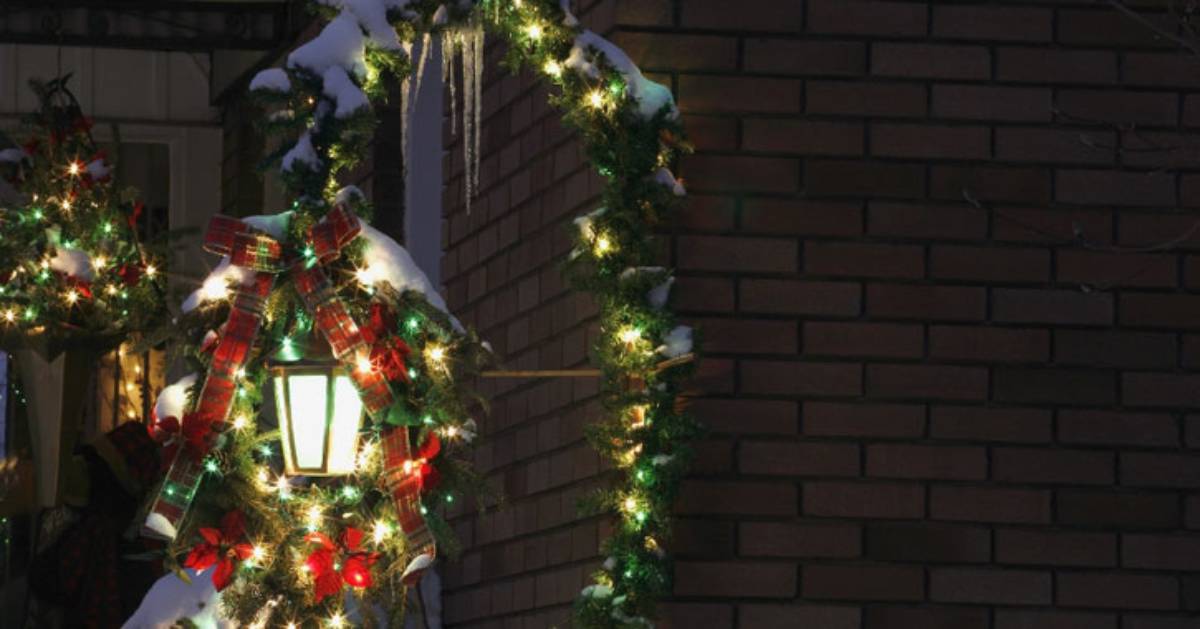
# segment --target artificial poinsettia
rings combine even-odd
[[[392,381],[400,380],[408,382],[409,378],[407,371],[406,359],[411,353],[411,349],[404,340],[392,333],[396,326],[396,318],[394,312],[384,304],[374,301],[370,306],[368,323],[363,329],[363,338],[371,345],[370,362],[374,368],[382,373],[387,380]]]
[[[315,596],[318,603],[326,597],[340,592],[344,583],[352,587],[366,588],[374,584],[370,569],[379,557],[379,553],[360,550],[364,532],[354,527],[348,527],[341,533],[337,545],[325,534],[318,532],[311,532],[305,537],[306,541],[318,543],[319,547],[306,558],[305,565],[314,578]]]
[[[199,533],[203,539],[190,552],[184,563],[185,567],[194,569],[199,573],[216,564],[212,577],[213,586],[220,592],[231,582],[233,574],[238,564],[253,555],[253,545],[244,542],[245,530],[244,516],[241,511],[234,510],[225,514],[221,521],[221,529],[200,528]]]

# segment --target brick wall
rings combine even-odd
[[[1200,59],[1177,52],[1104,4],[1083,0],[997,2],[810,0],[600,0],[584,12],[592,28],[609,33],[653,76],[673,85],[698,152],[680,167],[692,196],[670,237],[669,263],[679,270],[675,306],[704,329],[706,355],[691,406],[711,429],[679,506],[675,599],[665,609],[671,627],[873,629],[1184,629],[1200,603],[1200,377],[1200,229],[1196,229],[1200,182],[1194,127],[1200,126]],[[497,70],[493,48],[485,95],[483,191],[469,217],[462,206],[460,148],[449,155],[444,275],[451,306],[520,369],[585,365],[593,305],[564,287],[556,265],[568,249],[566,223],[594,205],[599,184],[532,78]],[[561,627],[585,573],[595,564],[604,522],[576,517],[574,500],[604,478],[580,431],[597,414],[594,382],[564,381],[488,383],[495,403],[479,464],[510,497],[507,510],[458,520],[467,551],[447,571],[446,618],[456,627]]]

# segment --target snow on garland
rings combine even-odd
[[[678,113],[669,89],[647,79],[624,52],[601,36],[581,28],[567,0],[462,0],[444,3],[431,0],[317,0],[329,21],[318,35],[289,55],[285,68],[266,70],[252,81],[253,91],[275,110],[268,123],[296,140],[278,150],[285,183],[300,207],[289,233],[294,236],[311,226],[338,173],[352,166],[367,145],[375,124],[368,104],[383,97],[384,75],[404,81],[427,60],[432,33],[442,36],[443,74],[451,89],[452,131],[461,133],[465,160],[464,192],[467,205],[478,191],[482,57],[485,29],[509,41],[508,59],[514,67],[531,67],[557,88],[551,100],[577,132],[591,162],[605,179],[602,208],[577,220],[576,244],[566,264],[574,286],[597,295],[602,333],[595,348],[604,376],[604,400],[609,416],[589,430],[591,442],[624,473],[618,486],[595,497],[589,507],[617,515],[621,522],[603,548],[608,559],[577,601],[577,625],[593,629],[649,626],[657,598],[669,591],[669,566],[663,546],[669,538],[671,506],[689,459],[687,443],[697,430],[693,421],[676,410],[676,399],[689,368],[680,360],[694,349],[693,330],[677,324],[669,309],[671,272],[653,267],[656,260],[655,229],[669,221],[672,210],[687,190],[669,169],[691,147],[684,141]],[[416,81],[408,80],[406,90],[413,91]]]

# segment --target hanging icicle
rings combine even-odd
[[[446,31],[441,35],[442,51],[442,79],[444,84],[449,86],[449,95],[451,130],[451,134],[457,134],[456,85],[454,70],[454,61],[456,53],[456,44],[457,34],[452,31]]]
[[[451,128],[451,134],[458,135],[460,127],[464,162],[464,197],[466,208],[469,214],[474,197],[478,194],[481,150],[481,120],[484,31],[481,23],[476,21],[461,29],[443,32],[441,36],[442,56],[442,80],[449,88]],[[463,100],[461,110],[457,107],[457,79],[461,76]],[[416,61],[418,73],[423,69],[425,61],[424,56]],[[456,74],[456,60],[461,57],[461,72]],[[432,45],[427,39],[424,45]],[[459,124],[459,110],[462,120]]]
[[[464,167],[464,181],[463,185],[465,206],[469,215],[474,194],[474,178],[473,169],[475,162],[475,156],[473,150],[473,145],[475,114],[473,110],[475,99],[474,93],[475,85],[473,78],[475,71],[474,67],[475,57],[473,49],[475,40],[472,33],[468,30],[461,33],[463,95],[462,118],[462,130],[461,141],[463,149]]]
[[[482,24],[476,22],[473,34],[474,41],[472,51],[474,57],[473,61],[474,101],[472,114],[474,118],[473,127],[473,155],[475,162],[472,170],[474,178],[471,184],[471,192],[472,196],[478,192],[481,152],[482,78],[484,66],[483,54],[484,50],[484,40],[485,36]]]

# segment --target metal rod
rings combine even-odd
[[[589,368],[591,369],[543,370],[490,370],[481,372],[479,376],[487,378],[549,378],[572,377],[599,377],[603,374],[600,369]],[[693,361],[696,357],[692,352],[657,363],[655,367],[656,372]]]

